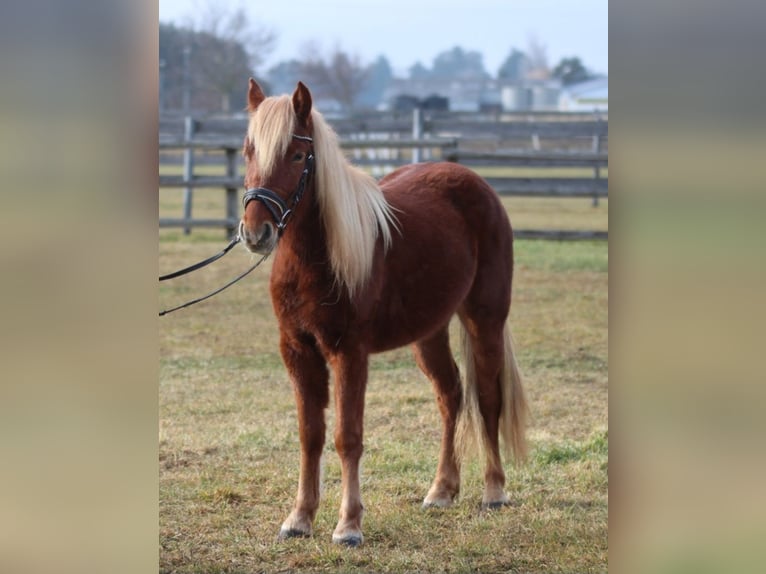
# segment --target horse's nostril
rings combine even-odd
[[[266,241],[270,239],[272,234],[272,226],[268,224],[266,224],[263,232],[260,238],[259,237],[259,242]]]

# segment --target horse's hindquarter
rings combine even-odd
[[[374,351],[381,351],[407,344],[426,336],[446,324],[463,301],[473,285],[479,263],[488,254],[479,252],[495,251],[500,262],[509,260],[510,232],[507,217],[494,191],[472,172],[458,164],[415,164],[397,171],[381,181],[381,186],[398,219],[400,232],[394,232],[391,249],[375,267],[372,283],[379,283],[375,302],[372,339]]]

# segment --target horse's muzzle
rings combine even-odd
[[[265,222],[254,232],[248,230],[243,221],[240,221],[239,228],[239,236],[246,248],[253,253],[264,254],[270,253],[276,246],[278,236],[273,224],[269,222]]]

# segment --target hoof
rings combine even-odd
[[[458,494],[458,488],[448,488],[438,485],[433,485],[424,499],[422,506],[423,509],[438,508],[447,508],[452,506]]]
[[[340,537],[333,536],[333,543],[350,548],[354,548],[358,547],[362,544],[363,540],[362,535],[348,535],[350,536]]]
[[[311,536],[310,534],[297,529],[292,528],[286,529],[282,528],[280,531],[278,536],[278,540],[282,541],[294,538],[308,538]]]
[[[422,504],[421,508],[425,510],[430,509],[443,509],[451,507],[453,504],[453,500],[443,499],[436,499],[434,500],[425,500]]]
[[[481,511],[487,511],[498,510],[504,507],[512,505],[509,499],[504,501],[499,501],[484,503],[484,501],[481,505]]]

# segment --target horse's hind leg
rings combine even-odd
[[[502,407],[502,394],[500,377],[504,359],[504,317],[482,319],[461,314],[467,340],[466,352],[472,354],[472,373],[467,372],[466,377],[473,380],[479,410],[484,428],[475,430],[483,434],[483,441],[486,458],[485,477],[485,488],[482,500],[482,508],[497,508],[510,502],[504,490],[505,476],[500,456],[499,443],[499,426]]]
[[[417,342],[413,347],[417,364],[431,381],[436,394],[439,408],[443,422],[443,431],[439,461],[435,479],[423,503],[423,507],[446,507],[452,504],[459,491],[460,485],[459,466],[456,459],[454,445],[456,425],[462,394],[458,369],[450,350],[448,331],[446,326],[429,338]]]

